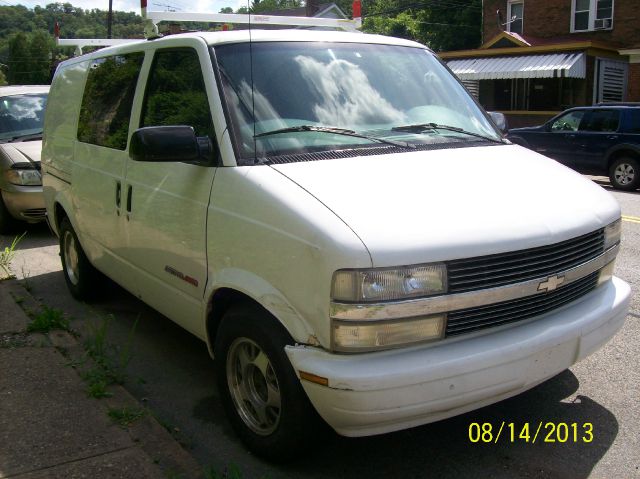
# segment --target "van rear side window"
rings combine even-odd
[[[131,111],[136,85],[145,53],[135,53],[101,58],[93,61],[89,71],[81,108],[78,126],[78,141],[121,150],[126,149]]]

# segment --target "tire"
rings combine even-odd
[[[215,367],[217,383],[224,409],[236,433],[252,452],[272,462],[286,461],[324,437],[328,429],[310,403],[284,351],[285,345],[295,343],[279,322],[258,306],[243,305],[230,309],[224,316],[215,341]]]
[[[94,299],[97,295],[101,285],[101,275],[90,263],[85,254],[74,230],[68,218],[64,218],[60,224],[60,253],[64,277],[69,290],[74,298],[81,300],[87,300]]]
[[[622,157],[615,160],[610,167],[609,174],[610,182],[614,188],[626,191],[631,191],[637,189],[640,185],[640,165],[637,159],[629,157]]]
[[[0,234],[8,234],[13,232],[17,227],[17,220],[11,215],[6,207],[0,193]]]

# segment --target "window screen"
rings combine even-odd
[[[142,52],[96,59],[92,63],[88,75],[81,108],[78,129],[78,141],[122,150],[126,149],[128,137],[129,122],[136,85],[144,56]]]

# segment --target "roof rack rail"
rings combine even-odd
[[[277,25],[307,27],[314,27],[335,28],[353,32],[357,32],[362,25],[361,10],[361,0],[353,0],[353,19],[307,17],[301,17],[254,14],[234,14],[183,12],[147,11],[147,0],[141,0],[141,15],[145,22],[144,35],[146,39],[157,38],[161,36],[158,30],[158,23],[163,21],[178,22],[212,22],[226,24]],[[83,47],[92,46],[108,46],[139,41],[141,39],[59,39],[59,24],[56,22],[54,32],[57,46],[75,46],[75,54],[81,56]]]

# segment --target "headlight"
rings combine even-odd
[[[413,298],[445,293],[447,287],[446,268],[444,264],[428,264],[397,268],[383,268],[356,270],[339,270],[334,273],[331,293],[333,301],[358,302],[373,302]]]
[[[619,219],[606,226],[604,230],[605,242],[604,247],[606,252],[606,250],[620,242],[621,238],[621,219]]]
[[[28,186],[37,186],[42,184],[41,176],[39,171],[35,169],[29,168],[22,168],[18,169],[12,168],[4,171],[5,180],[10,183],[15,185]]]
[[[333,320],[332,325],[332,350],[343,352],[360,352],[392,348],[398,346],[404,346],[442,338],[445,331],[446,315],[434,315],[430,316],[386,321],[355,322]]]

